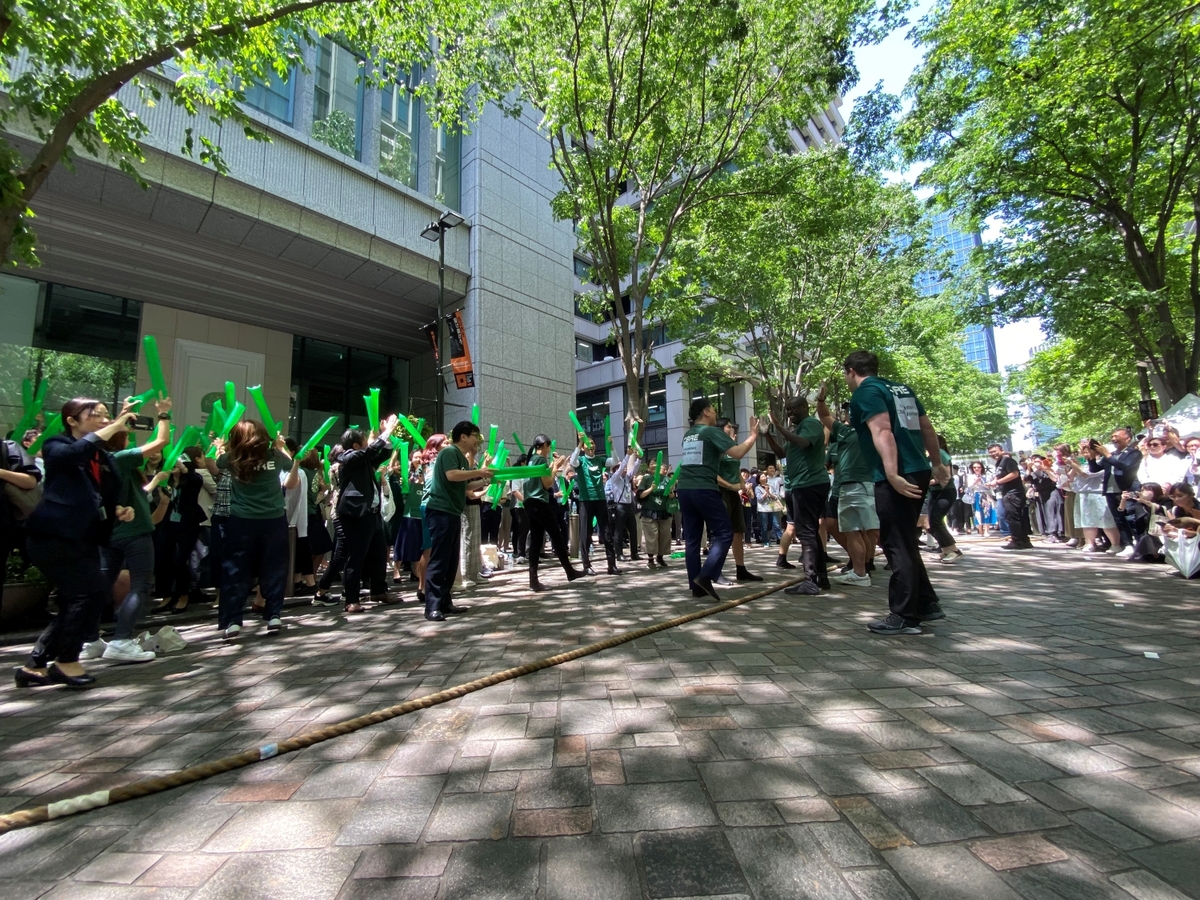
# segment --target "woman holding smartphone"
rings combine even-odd
[[[111,599],[111,585],[102,567],[102,549],[108,545],[116,522],[133,521],[134,509],[118,504],[123,480],[113,456],[104,447],[105,442],[126,431],[135,414],[126,407],[114,421],[104,403],[98,400],[78,398],[69,401],[60,409],[65,431],[46,440],[41,452],[46,466],[43,498],[27,520],[29,558],[57,585],[59,613],[38,638],[26,666],[15,669],[14,676],[17,687],[57,684],[80,688],[90,686],[97,679],[84,671],[78,660],[84,639],[94,630],[106,602]]]

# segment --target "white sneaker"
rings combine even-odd
[[[243,626],[236,624],[232,624],[226,628],[224,632],[224,636],[225,640],[233,640],[237,639],[241,632]]]
[[[1123,551],[1117,548],[1110,546],[1108,550],[1104,551],[1105,555],[1114,556],[1120,556]]]
[[[951,553],[943,553],[941,556],[941,563],[953,564],[963,557],[962,551],[957,549]]]
[[[1118,553],[1116,554],[1119,558],[1126,559],[1132,558],[1135,552],[1135,548],[1133,545],[1129,545]]]
[[[108,646],[107,642],[102,639],[97,639],[96,641],[84,643],[79,656],[79,660],[86,660],[99,659],[103,657]]]
[[[281,629],[282,625],[280,617],[273,617],[268,622],[268,633],[278,633]]]
[[[122,639],[109,642],[103,654],[103,659],[113,661],[138,663],[152,661],[157,657],[153,651],[143,649],[135,639]]]
[[[171,652],[181,650],[187,646],[187,642],[173,626],[166,625],[162,627],[151,639],[159,652]]]
[[[871,578],[869,574],[859,576],[851,570],[843,574],[830,577],[830,582],[846,585],[866,587],[871,586]]]

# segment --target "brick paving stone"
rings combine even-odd
[[[1069,858],[1068,854],[1039,835],[1022,835],[1020,836],[987,841],[980,841],[969,844],[971,852],[994,869],[1003,870],[1063,861]]]
[[[398,748],[389,761],[383,774],[390,776],[413,776],[443,774],[449,772],[457,752],[456,745],[447,743],[422,743],[406,743]]]
[[[1092,870],[1075,859],[1062,862],[1011,870],[1002,875],[1006,882],[1031,900],[1059,900],[1129,900],[1130,895],[1103,875]]]
[[[360,797],[364,795],[373,783],[382,773],[386,764],[378,761],[361,761],[359,762],[346,762],[324,766],[308,776],[294,796],[296,800],[321,800]]]
[[[887,751],[862,755],[864,759],[877,769],[902,769],[937,765],[936,761],[924,752],[912,750],[913,751]]]
[[[1021,896],[1004,882],[993,870],[977,859],[962,844],[928,847],[908,847],[884,852],[884,858],[920,900],[962,900],[967,897],[977,900],[1022,900]]]
[[[491,758],[490,767],[491,771],[519,770],[538,768],[549,768],[553,767],[554,751],[554,738],[540,738],[497,741]]]
[[[1044,837],[1070,854],[1072,858],[1079,860],[1098,872],[1113,872],[1131,868],[1136,865],[1134,860],[1126,856],[1115,848],[1097,838],[1091,833],[1077,826],[1071,826],[1044,833]]]
[[[354,815],[356,803],[352,800],[330,801],[290,801],[286,803],[270,803],[243,807],[204,844],[203,850],[220,853],[314,849],[330,846],[341,827]]]
[[[945,741],[953,747],[1006,781],[1042,781],[1062,777],[1063,770],[1029,753],[1022,746],[1015,746],[991,734],[972,732],[944,736]]]
[[[461,900],[525,900],[536,895],[539,875],[538,846],[535,842],[519,841],[504,843],[485,841],[469,843],[455,848],[445,872],[444,881],[446,896]]]
[[[589,753],[590,774],[595,785],[620,785],[625,784],[625,776],[620,752],[615,750],[596,750]]]
[[[198,850],[239,811],[238,807],[231,804],[206,807],[189,811],[186,817],[180,815],[177,809],[167,806],[130,830],[114,846],[115,850],[138,852],[186,852]]]
[[[777,800],[774,805],[785,822],[789,824],[802,824],[810,822],[817,822],[838,821],[839,813],[828,801],[818,798],[804,799],[800,798]]]
[[[1085,776],[1055,781],[1056,786],[1122,823],[1156,841],[1168,841],[1200,835],[1200,816],[1194,815],[1148,792],[1127,784],[1118,779],[1101,776]]]
[[[894,786],[875,769],[855,757],[802,757],[799,762],[823,793],[834,795],[863,794],[894,790]]]
[[[717,825],[716,816],[699,784],[694,782],[671,782],[666,783],[617,786],[596,786],[595,791],[599,827],[602,832],[644,831]]]
[[[611,733],[617,730],[612,708],[608,702],[603,700],[580,700],[576,701],[564,700],[560,705],[559,723],[561,735],[579,735]]]
[[[654,831],[636,836],[635,842],[649,896],[653,898],[698,897],[741,893],[745,891],[746,885],[735,857],[723,833],[715,830]]]
[[[442,875],[453,848],[451,844],[431,844],[419,846],[397,845],[393,844],[365,848],[351,877],[358,879],[430,878]]]
[[[716,808],[722,824],[729,827],[748,827],[781,825],[789,821],[782,816],[774,803],[766,801],[746,801],[744,802],[716,802]]]
[[[698,768],[710,795],[716,801],[772,800],[799,797],[811,797],[818,793],[817,787],[796,760],[795,759],[735,760],[699,764]]]
[[[331,900],[336,897],[355,865],[361,851],[356,848],[334,848],[315,850],[300,850],[234,855],[211,878],[191,896],[190,900],[224,900],[243,897],[269,897],[273,900]]]
[[[630,835],[587,835],[546,840],[545,887],[545,900],[641,900],[643,895],[639,885]]]
[[[663,747],[626,749],[619,751],[624,773],[625,782],[630,783],[695,780],[697,776],[696,768],[689,759],[685,750],[679,747],[667,746]]]
[[[1069,814],[1072,820],[1102,840],[1121,850],[1132,850],[1150,846],[1154,843],[1144,835],[1115,821],[1108,816],[1094,810],[1083,810]]]
[[[396,878],[392,879],[367,879],[348,882],[338,896],[339,900],[434,900],[440,887],[440,878]]]
[[[406,778],[380,778],[354,808],[352,816],[340,830],[336,842],[340,846],[373,845],[391,843],[415,843],[422,833],[446,780],[445,776],[422,776]]]
[[[217,801],[222,803],[237,803],[287,800],[299,789],[304,782],[264,782],[234,786],[223,792]]]
[[[1161,878],[1185,893],[1194,896],[1200,883],[1200,840],[1190,840],[1129,851],[1129,856]]]
[[[1118,761],[1074,741],[1065,740],[1057,743],[1035,743],[1023,745],[1022,749],[1034,755],[1072,775],[1085,775],[1098,774],[1120,770],[1125,766]]]
[[[867,842],[850,826],[840,821],[830,823],[817,823],[804,826],[814,835],[830,857],[839,867],[861,867],[878,865],[880,860]]]
[[[922,777],[940,789],[961,805],[972,806],[994,803],[1019,802],[1028,799],[1026,795],[1004,783],[977,766],[965,764],[923,768],[919,770]]]
[[[424,838],[429,841],[471,841],[486,840],[497,841],[507,836],[514,798],[512,793],[452,795],[444,796],[429,822]]]
[[[1071,823],[1065,816],[1033,800],[1025,802],[971,807],[971,812],[997,833],[1006,834],[1027,831],[1039,831],[1067,826]]]
[[[579,807],[563,809],[540,809],[518,810],[514,813],[512,833],[514,837],[549,837],[584,834],[590,833],[593,829],[593,816],[590,808]]]
[[[158,854],[110,852],[103,853],[75,874],[75,881],[92,882],[103,882],[128,885],[136,881],[162,857]]]
[[[589,806],[591,802],[591,787],[586,769],[573,767],[544,770],[531,770],[522,772],[516,794],[516,808],[524,810]]]
[[[921,789],[871,795],[871,801],[909,837],[919,845],[941,843],[985,836],[987,832],[978,819],[935,789]]]
[[[1189,900],[1188,896],[1182,893],[1143,869],[1111,876],[1110,880],[1138,900]]]
[[[206,853],[174,853],[161,856],[155,864],[139,878],[137,884],[145,886],[172,887],[196,887],[205,883],[224,863],[228,857],[222,855]]]
[[[802,826],[788,826],[780,828],[738,829],[729,832],[728,838],[747,882],[757,900],[855,900],[855,895],[841,877],[837,868],[826,862],[816,838]]]
[[[863,869],[843,872],[843,876],[860,900],[912,900],[912,896],[891,871],[884,869]]]

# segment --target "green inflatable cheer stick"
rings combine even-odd
[[[417,420],[416,427],[417,431],[423,435],[426,424],[426,419],[422,417]]]
[[[405,415],[398,416],[398,421],[409,433],[413,438],[414,442],[423,449],[427,446],[427,440],[422,436],[420,431],[417,426],[413,424],[409,417]]]
[[[143,337],[143,348],[148,372],[152,386],[160,398],[167,398],[169,393],[162,370],[157,343],[154,336],[148,334]]]
[[[195,443],[200,438],[200,429],[195,426],[187,426],[183,431],[177,441],[164,451],[163,464],[162,470],[168,472],[173,469],[185,449]]]
[[[132,410],[139,413],[145,403],[155,398],[158,392],[156,388],[152,387],[140,394],[131,397],[126,400]]]
[[[337,421],[337,416],[331,416],[326,420],[300,449],[295,458],[302,459],[315,448]]]
[[[224,387],[225,396],[224,401],[224,408],[228,410],[232,409],[237,400],[236,395],[236,387],[234,381],[226,381]]]
[[[635,420],[632,424],[631,428],[630,443],[630,447],[636,450],[640,449],[637,440],[640,426],[640,422]]]
[[[487,453],[487,457],[494,459],[497,447],[498,433],[498,426],[492,424],[490,428]]]
[[[245,412],[246,408],[242,403],[235,401],[235,405],[225,418],[222,424],[222,429],[219,436],[222,440],[227,439],[231,431],[241,419]]]
[[[591,447],[593,443],[582,426],[575,411],[569,411],[569,416],[576,429],[583,438],[585,447]]]
[[[327,444],[323,446],[322,458],[323,477],[328,484],[330,477],[330,469],[331,465],[330,458],[330,446]]]
[[[544,477],[550,474],[549,467],[542,465],[534,465],[532,466],[500,467],[491,469],[495,481],[504,481],[521,480],[536,477]]]
[[[401,490],[404,495],[410,493],[410,445],[406,442],[402,442],[400,449],[401,483]]]
[[[611,423],[610,416],[606,414],[604,421],[605,453],[609,452],[611,445]]]
[[[661,477],[661,472],[663,460],[663,451],[658,451],[653,477],[652,487],[656,490],[659,486]]]
[[[220,399],[214,401],[212,410],[205,425],[205,430],[214,435],[218,435],[222,434],[224,422],[226,418],[226,408]]]
[[[471,422],[477,426],[480,424],[480,408],[478,403],[472,405],[471,418]]]
[[[64,430],[62,417],[61,414],[55,414],[47,423],[44,429],[38,437],[27,450],[30,456],[34,455],[39,451],[46,439],[59,433]]]
[[[262,385],[247,388],[271,440],[276,440],[279,434],[279,426],[273,418],[263,394]]]
[[[518,433],[514,431],[512,435],[515,445],[519,452],[521,448],[525,446],[519,437]]]
[[[364,395],[364,400],[371,432],[378,433],[379,429],[379,406],[380,388],[370,388],[368,395]]]
[[[663,494],[669,494],[679,477],[682,470],[682,466],[677,466],[671,476],[663,487]]]

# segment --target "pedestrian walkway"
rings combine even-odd
[[[1200,894],[1200,587],[1151,567],[1045,549],[1012,556],[977,541],[958,564],[930,569],[948,616],[916,637],[877,637],[864,628],[885,609],[886,580],[813,598],[774,594],[741,607],[191,786],[0,836],[0,896],[62,900],[411,898],[568,900],[699,897],[846,900],[1167,900]],[[237,645],[223,645],[213,626],[184,628],[188,649],[143,666],[89,665],[101,681],[92,691],[0,689],[0,813],[100,790],[256,747],[706,606],[684,589],[681,560],[667,573],[588,579],[568,588],[551,572],[552,593],[533,595],[514,582],[460,599],[472,612],[443,624],[426,623],[414,602],[347,619],[334,609],[294,617],[278,638],[251,629]],[[774,552],[753,550],[749,565],[778,583],[789,573],[770,567]],[[22,661],[17,647],[0,652],[9,667]]]

